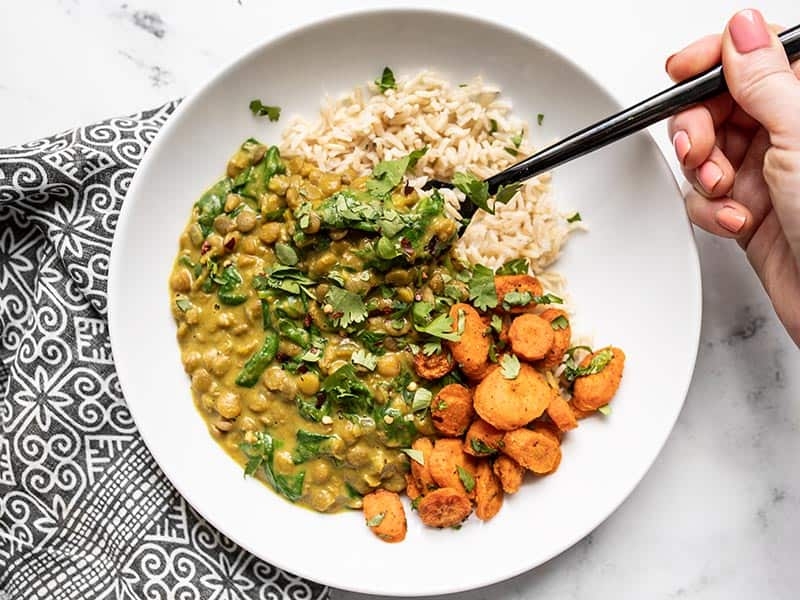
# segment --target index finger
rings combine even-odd
[[[676,82],[682,81],[701,72],[720,64],[721,60],[721,34],[712,34],[704,37],[694,42],[682,50],[670,56],[666,61],[665,68],[671,79]]]

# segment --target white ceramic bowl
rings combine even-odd
[[[593,335],[597,345],[616,344],[628,353],[624,380],[609,417],[588,419],[565,438],[561,468],[552,476],[528,484],[507,500],[497,517],[485,524],[472,517],[461,530],[428,530],[410,513],[408,538],[401,544],[382,544],[365,526],[360,512],[324,516],[293,506],[256,481],[243,478],[241,469],[213,442],[193,405],[175,338],[166,284],[179,235],[200,192],[222,173],[227,159],[246,137],[277,143],[281,128],[294,113],[314,117],[324,96],[344,92],[375,77],[388,64],[400,75],[430,67],[456,82],[480,73],[514,103],[514,113],[532,122],[532,142],[539,146],[621,108],[589,75],[551,49],[507,28],[456,15],[425,11],[398,10],[355,14],[322,22],[261,45],[223,70],[183,105],[157,137],[133,181],[118,224],[110,268],[109,297],[113,350],[124,394],[140,432],[162,469],[187,500],[223,533],[266,561],[317,581],[344,589],[387,595],[418,595],[454,592],[490,584],[531,569],[571,546],[608,517],[636,486],[659,453],[679,413],[692,375],[700,328],[701,286],[695,246],[674,179],[651,137],[642,133],[556,170],[554,180],[555,197],[562,207],[580,211],[591,232],[572,237],[556,267],[566,275],[577,312],[572,327]],[[280,124],[252,118],[247,107],[253,97],[284,108]],[[535,126],[536,114],[546,115],[541,127]]]

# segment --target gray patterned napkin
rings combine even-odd
[[[0,151],[0,599],[206,599],[315,600],[328,598],[328,589],[285,572],[255,558],[216,531],[183,500],[156,465],[137,432],[121,392],[111,354],[106,317],[106,291],[110,247],[119,211],[132,177],[150,142],[177,106],[175,102],[128,118],[114,119]]]

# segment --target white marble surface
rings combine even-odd
[[[680,419],[655,465],[626,502],[606,522],[577,545],[538,569],[506,582],[457,596],[464,600],[506,598],[615,599],[796,599],[800,595],[800,353],[783,330],[736,245],[697,233],[704,280],[704,320],[696,372]],[[223,64],[262,39],[316,18],[368,5],[358,1],[294,2],[231,0],[197,1],[3,0],[0,4],[0,145],[25,141],[77,124],[138,110],[190,93]],[[727,1],[674,0],[661,3],[619,0],[612,2],[534,2],[461,0],[459,10],[506,22],[550,44],[594,73],[623,103],[633,102],[669,84],[661,68],[667,55],[702,34],[720,30],[726,18],[743,5]],[[769,19],[789,25],[800,21],[796,0],[771,0],[757,3]],[[675,169],[663,125],[653,127],[653,134]],[[334,591],[336,600],[354,600],[362,596]],[[374,1],[371,6],[399,6],[402,2]],[[426,1],[414,4],[438,7],[456,4]]]

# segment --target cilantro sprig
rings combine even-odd
[[[272,106],[266,105],[259,99],[254,99],[249,103],[249,107],[253,115],[258,116],[267,116],[271,122],[275,122],[279,120],[281,112],[281,108],[278,106]]]

